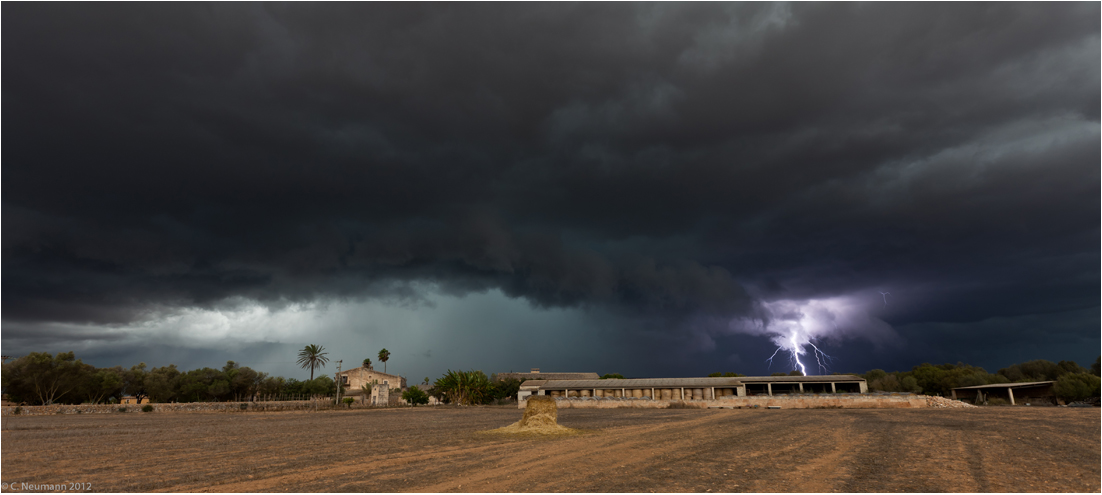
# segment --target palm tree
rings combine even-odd
[[[391,352],[384,348],[379,351],[378,358],[380,361],[384,363],[384,373],[386,373],[386,363],[389,358]]]
[[[314,371],[319,368],[323,368],[328,361],[327,354],[322,346],[312,344],[306,346],[299,353],[297,363],[303,368],[309,368],[311,372],[311,376],[310,380],[314,380]]]
[[[362,364],[364,368],[368,368],[370,367],[372,362],[371,361],[369,358],[365,358],[362,363]]]

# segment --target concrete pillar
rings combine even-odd
[[[767,383],[767,391],[769,396],[771,396],[773,395],[771,385],[771,383]]]
[[[745,385],[743,385],[736,388],[736,395],[740,397],[742,397],[746,396],[745,389]]]
[[[1013,394],[1012,388],[1008,387],[1008,393],[1011,405],[1015,405],[1015,402]]]
[[[714,400],[716,399],[715,392],[715,387],[711,387],[711,395],[710,399]]]
[[[799,392],[802,393],[804,392],[803,385],[803,383],[801,382],[799,383],[798,384],[799,388]]]
[[[832,382],[830,385],[831,385],[831,389],[832,393],[836,393],[836,384]]]
[[[858,381],[859,387],[859,392],[862,393],[868,393],[867,381],[860,381],[859,383]]]
[[[652,386],[651,391],[652,392],[650,396],[652,400],[655,399],[656,399],[655,394],[655,390]]]
[[[684,386],[680,388],[681,392],[681,400],[684,400],[685,398]]]

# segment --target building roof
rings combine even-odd
[[[972,389],[1001,388],[1011,388],[1034,387],[1049,385],[1054,384],[1054,381],[1040,381],[1038,382],[1028,382],[1010,383],[992,384],[952,388],[953,390]]]
[[[865,380],[855,375],[827,375],[825,376],[792,376],[760,377],[713,377],[667,378],[620,379],[574,380],[529,380],[520,385],[522,389],[581,389],[650,388],[697,387],[734,387],[750,383],[772,383],[776,384],[791,383],[810,383],[829,382],[840,383]]]
[[[832,383],[858,381],[865,381],[865,379],[856,375],[816,375],[812,376],[789,376],[739,377],[738,379],[746,383],[798,383],[821,382]]]
[[[367,371],[380,375],[392,376],[393,377],[399,378],[402,376],[395,374],[391,374],[379,371],[372,368],[366,368],[366,372]],[[342,375],[353,372],[358,370],[365,369],[364,365],[359,367],[343,370],[338,373]]]
[[[536,373],[528,372],[510,372],[508,373],[496,373],[496,378],[500,379],[506,377],[510,377],[518,379],[535,380],[595,380],[600,378],[599,374],[592,372],[540,372]]]
[[[722,377],[711,377],[709,378],[657,378],[635,379],[608,379],[586,380],[541,380],[527,381],[522,384],[523,388],[537,387],[544,390],[553,389],[588,389],[645,388],[653,387],[658,388],[691,387],[735,387],[742,384],[738,378]]]

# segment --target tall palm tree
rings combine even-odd
[[[299,353],[297,363],[303,368],[309,368],[311,372],[310,380],[314,380],[314,371],[319,368],[323,368],[328,361],[327,354],[322,346],[313,344],[305,346]]]
[[[386,363],[389,358],[391,352],[384,348],[379,351],[378,358],[380,361],[384,363],[384,373],[386,373]]]

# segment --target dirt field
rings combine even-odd
[[[146,491],[557,492],[890,492],[1018,492],[1100,492],[1100,416],[1098,408],[987,408],[967,410],[560,410],[560,425],[587,430],[584,435],[552,439],[506,438],[476,432],[515,423],[523,412],[514,408],[425,408],[330,412],[77,415],[3,418],[2,448],[3,483],[91,483],[93,491]]]

